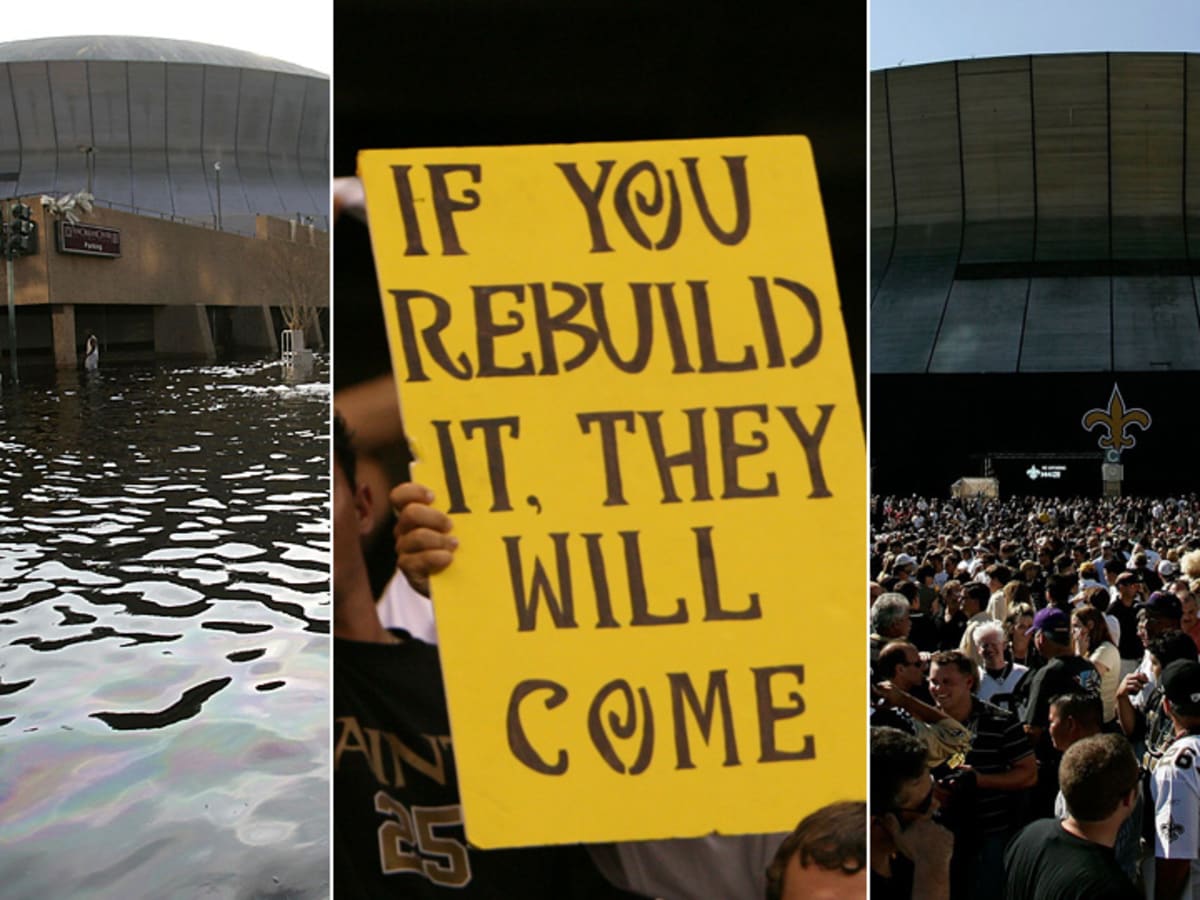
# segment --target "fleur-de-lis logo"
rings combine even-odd
[[[1147,411],[1139,408],[1127,409],[1118,386],[1114,383],[1113,389],[1107,409],[1096,408],[1089,411],[1083,416],[1082,423],[1085,430],[1090,431],[1101,425],[1106,433],[1099,438],[1098,445],[1102,448],[1115,450],[1119,453],[1123,450],[1135,446],[1137,440],[1125,430],[1131,425],[1136,425],[1145,431],[1151,426],[1151,418]]]
[[[1174,821],[1172,817],[1168,821],[1159,826],[1159,830],[1162,835],[1169,842],[1173,842],[1179,838],[1184,832],[1184,826]]]

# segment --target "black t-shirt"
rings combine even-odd
[[[910,632],[907,639],[921,651],[928,652],[934,652],[939,649],[939,636],[937,627],[931,617],[924,612],[910,613]]]
[[[912,862],[898,854],[891,862],[891,877],[885,877],[872,869],[870,873],[870,900],[920,900],[912,895],[913,890],[914,868]]]
[[[1108,613],[1116,619],[1120,627],[1120,639],[1118,645],[1118,650],[1121,658],[1128,660],[1141,660],[1143,653],[1143,645],[1137,633],[1137,610],[1132,606],[1126,606],[1118,600],[1109,604]]]
[[[951,650],[959,647],[967,625],[967,617],[960,609],[947,621],[944,614],[938,616],[936,620],[938,635],[938,648],[942,650]]]
[[[1057,754],[1051,746],[1048,732],[1050,703],[1057,696],[1069,693],[1090,693],[1099,695],[1100,685],[1100,676],[1094,665],[1085,658],[1071,655],[1053,658],[1034,674],[1030,683],[1029,698],[1024,721],[1026,725],[1040,727],[1043,731],[1037,747],[1039,759],[1057,758]]]
[[[1030,824],[1010,842],[1005,853],[1007,900],[1141,900],[1142,895],[1119,867],[1111,849],[1078,837],[1064,830],[1057,820],[1043,819]]]
[[[612,887],[598,873],[582,845],[483,851],[468,844],[465,834],[437,649],[397,631],[400,645],[334,640],[334,896],[348,898],[393,896],[426,900],[449,897],[477,900],[528,898],[535,900],[595,900],[637,897]]]

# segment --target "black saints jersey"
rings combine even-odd
[[[598,873],[581,845],[484,851],[470,845],[465,834],[437,649],[396,631],[402,643],[384,644],[334,639],[334,888],[336,897],[481,898],[536,900],[593,900],[634,896],[610,887]]]

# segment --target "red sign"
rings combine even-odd
[[[113,258],[121,256],[120,231],[117,229],[58,221],[58,251],[65,253],[73,253]]]

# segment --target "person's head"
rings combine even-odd
[[[1180,596],[1181,612],[1181,629],[1188,630],[1194,628],[1200,615],[1198,617],[1197,601],[1195,595],[1189,590]]]
[[[910,610],[909,602],[902,594],[894,593],[884,593],[871,606],[871,624],[872,632],[882,637],[897,638],[906,638],[912,625],[909,618]]]
[[[941,598],[947,609],[954,611],[960,609],[963,590],[963,584],[957,579],[952,578],[944,583],[941,593]]]
[[[1085,637],[1088,651],[1093,651],[1105,642],[1112,643],[1112,638],[1104,615],[1092,606],[1084,605],[1076,608],[1071,615],[1071,627],[1074,635]]]
[[[923,742],[908,733],[889,727],[870,727],[869,810],[872,822],[872,841],[882,835],[886,841],[887,831],[873,827],[886,815],[894,815],[903,830],[920,819],[932,817],[937,807],[927,761],[927,751]]]
[[[1160,677],[1164,696],[1164,709],[1176,725],[1192,730],[1200,724],[1200,662],[1190,659],[1180,659],[1171,662],[1162,669]]]
[[[1050,576],[1046,585],[1046,595],[1049,603],[1063,609],[1068,607],[1078,579],[1072,574],[1059,572]]]
[[[995,563],[988,566],[985,570],[988,580],[988,587],[993,593],[1002,590],[1004,586],[1011,578],[1011,569],[1007,566],[999,563]]]
[[[353,489],[355,485],[357,461],[350,434],[345,422],[340,415],[335,414],[333,435],[334,465],[335,472],[339,471],[346,480],[347,485]]]
[[[356,457],[350,434],[340,416],[334,417],[333,527],[333,560],[335,601],[342,577],[353,568],[363,563],[362,540],[371,528],[371,507],[369,487],[356,481]]]
[[[906,579],[910,578],[915,570],[917,565],[916,559],[911,555],[907,553],[900,553],[894,558],[891,568],[891,573],[899,578]]]
[[[1020,566],[1020,573],[1023,580],[1028,584],[1036,580],[1040,574],[1041,570],[1041,566],[1036,562],[1032,560],[1024,560]]]
[[[976,627],[973,633],[973,641],[986,669],[993,670],[1002,669],[1005,665],[1006,661],[1005,657],[1006,639],[1003,626],[997,622],[987,622]]]
[[[987,586],[976,581],[972,581],[964,586],[962,597],[962,607],[965,614],[970,617],[978,614],[986,608],[990,597],[990,592]]]
[[[1046,659],[1069,654],[1071,637],[1070,620],[1066,613],[1056,607],[1049,606],[1036,613],[1032,626],[1027,633],[1033,638],[1037,651]]]
[[[1069,693],[1054,697],[1050,702],[1048,730],[1053,747],[1061,753],[1080,739],[1099,733],[1102,725],[1103,707],[1101,699],[1096,694],[1080,693]]]
[[[867,890],[866,804],[862,802],[842,802],[828,805],[804,818],[780,846],[767,870],[766,900],[864,900]]]
[[[1183,554],[1179,560],[1182,573],[1190,581],[1200,579],[1200,550],[1192,550]]]
[[[1032,603],[1032,594],[1028,585],[1022,580],[1011,580],[1004,585],[1003,592],[1005,600],[1005,609],[1011,609],[1014,605],[1028,603]]]
[[[1101,823],[1111,818],[1121,822],[1132,812],[1139,776],[1139,768],[1129,742],[1124,736],[1115,734],[1101,734],[1081,739],[1072,745],[1064,754],[1059,767],[1059,781],[1069,815],[1080,823]]]
[[[924,680],[922,664],[919,652],[916,646],[906,641],[891,641],[884,646],[875,665],[875,672],[880,679],[889,681],[899,689],[907,692],[920,685]]]
[[[1032,627],[1035,616],[1035,611],[1032,604],[1020,604],[1009,607],[1008,613],[1003,623],[1007,638],[1015,648],[1024,648],[1030,639],[1027,633]]]
[[[1129,572],[1123,572],[1116,577],[1115,582],[1118,593],[1118,599],[1126,605],[1132,604],[1140,589],[1140,582],[1136,574]]]
[[[1108,590],[1102,587],[1092,587],[1087,589],[1082,593],[1083,603],[1087,604],[1102,613],[1107,611],[1111,599]]]
[[[930,681],[930,691],[939,708],[953,716],[963,716],[970,708],[973,694],[978,684],[978,677],[974,662],[960,650],[939,651],[931,656]]]
[[[920,606],[919,601],[919,587],[915,581],[904,581],[896,584],[892,591],[901,595],[909,602],[910,613],[919,611]]]
[[[1138,605],[1137,622],[1138,634],[1145,646],[1150,639],[1169,630],[1179,629],[1182,617],[1182,609],[1178,598],[1169,592],[1155,591],[1146,600]]]
[[[1164,668],[1177,660],[1185,660],[1196,661],[1198,657],[1196,645],[1189,635],[1178,629],[1172,629],[1164,632],[1150,639],[1145,646],[1150,655],[1152,673],[1156,680]]]

